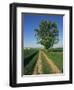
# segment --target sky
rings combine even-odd
[[[63,47],[63,16],[59,15],[46,15],[32,14],[22,14],[22,27],[23,31],[22,29],[23,33],[23,42],[24,48],[29,47],[34,48],[43,47],[43,46],[37,43],[37,40],[35,36],[35,29],[37,29],[38,28],[41,21],[42,20],[48,20],[46,21],[56,22],[58,26],[59,34],[59,42],[58,43],[53,45],[54,49],[56,47]]]

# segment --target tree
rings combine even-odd
[[[59,38],[58,39],[59,33],[57,26],[57,23],[55,22],[48,21],[44,20],[43,19],[40,23],[39,27],[36,29],[35,30],[35,35],[37,39],[38,43],[39,43],[45,47],[47,49],[51,47],[56,43],[58,42]]]

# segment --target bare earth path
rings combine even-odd
[[[42,51],[41,50],[41,54],[45,57],[45,59],[50,67],[53,73],[61,73],[61,72],[57,66],[56,66],[52,60],[48,58],[46,54]]]
[[[41,51],[40,49],[38,59],[36,65],[35,65],[33,73],[34,75],[38,74],[42,74],[42,69],[41,56]]]

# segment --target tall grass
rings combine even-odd
[[[38,49],[32,49],[34,48],[26,49],[28,48],[24,49],[24,58],[28,58],[30,56],[34,53],[38,51]]]
[[[32,57],[29,63],[24,67],[24,75],[32,75],[35,65],[37,61],[38,56],[38,52],[36,55],[34,55],[33,59]]]
[[[39,51],[34,51],[36,52],[33,52],[25,58],[24,59],[24,68],[31,60],[38,52]]]

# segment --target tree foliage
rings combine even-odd
[[[53,46],[53,44],[57,43],[59,39],[58,38],[59,34],[58,36],[59,32],[57,27],[57,23],[55,22],[48,21],[44,20],[43,19],[40,23],[39,27],[36,29],[35,30],[35,35],[37,39],[38,43],[39,43],[45,47],[47,49]]]

